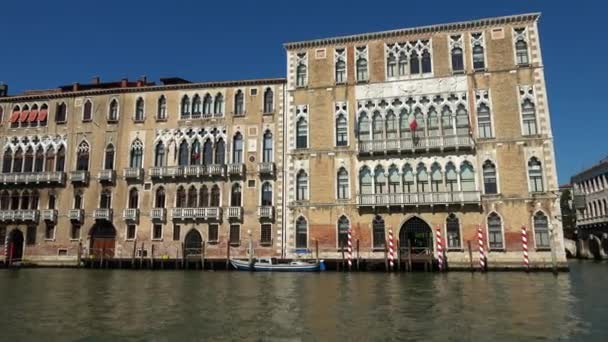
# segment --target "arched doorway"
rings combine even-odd
[[[199,232],[195,229],[191,229],[185,236],[184,245],[184,256],[195,255],[200,255],[202,250],[202,238]]]
[[[107,222],[98,222],[90,229],[90,245],[89,254],[95,257],[100,257],[103,255],[104,258],[113,257],[115,253],[115,247],[116,231],[114,227],[111,223]]]
[[[409,247],[411,247],[412,254],[433,254],[433,246],[432,231],[428,224],[425,221],[418,217],[412,217],[404,223],[400,229],[399,238],[400,249],[402,249],[402,254],[407,252]]]
[[[22,232],[18,229],[15,229],[10,232],[9,236],[7,256],[9,261],[13,262],[17,261],[21,261],[23,254],[24,237]]]

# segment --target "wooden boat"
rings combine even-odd
[[[259,259],[250,264],[249,260],[241,260],[231,259],[230,262],[235,269],[242,271],[260,271],[283,272],[313,272],[321,270],[323,261],[310,263],[311,262],[295,261],[287,263],[273,263],[273,259]]]

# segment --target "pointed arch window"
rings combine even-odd
[[[451,192],[459,191],[458,190],[458,174],[456,170],[456,168],[453,163],[449,162],[446,166],[445,170],[446,184],[446,191]]]
[[[415,183],[415,176],[412,167],[408,164],[406,164],[403,168],[402,184],[403,188],[403,193],[414,193],[416,192]]]
[[[433,163],[431,167],[431,191],[434,192],[443,192],[443,176],[441,171],[441,167],[437,163]]]
[[[155,196],[155,208],[164,208],[165,206],[166,196],[166,192],[164,188],[163,187],[159,187],[156,191]]]
[[[265,163],[269,163],[273,161],[273,136],[271,132],[267,130],[264,134],[263,139],[263,156],[262,161]]]
[[[524,66],[529,64],[528,45],[523,39],[518,39],[515,45],[516,55],[516,61],[518,65],[520,65]],[[521,29],[522,34],[524,29]]]
[[[141,168],[143,164],[143,146],[142,142],[138,139],[137,139],[132,143],[131,147],[130,156],[130,167],[133,168]]]
[[[211,140],[212,139],[207,139],[204,144],[203,147],[203,164],[205,165],[209,165],[213,164],[213,144]]]
[[[243,115],[244,113],[244,96],[243,91],[239,89],[236,93],[235,95],[234,112],[235,115]]]
[[[348,129],[346,116],[341,113],[337,116],[336,121],[336,146],[347,146],[348,144],[347,135]]]
[[[188,188],[187,197],[187,204],[186,204],[188,208],[194,208],[197,206],[197,202],[198,198],[197,199],[198,192],[197,194],[197,190],[193,185]]]
[[[83,202],[82,197],[82,192],[79,191],[74,194],[74,198],[73,207],[75,209],[81,209],[82,207]]]
[[[44,163],[45,157],[43,149],[40,145],[35,154],[34,167],[33,171],[36,172],[42,172],[43,170]]]
[[[231,189],[231,195],[230,199],[231,203],[230,205],[234,207],[240,207],[242,202],[241,197],[241,185],[238,183],[234,183]]]
[[[361,194],[365,195],[369,195],[373,194],[373,180],[371,172],[371,170],[367,167],[366,166],[361,169],[359,176],[360,188]]]
[[[140,97],[136,100],[134,121],[139,122],[145,121],[144,120],[144,108],[145,104],[143,98]]]
[[[219,164],[222,165],[226,164],[225,159],[225,144],[223,139],[219,138],[215,145],[215,164]]]
[[[92,117],[92,108],[93,104],[92,104],[91,100],[87,99],[84,104],[83,109],[83,115],[82,120],[86,122],[87,121],[91,121]]]
[[[10,206],[10,195],[8,191],[6,190],[4,190],[0,195],[0,210],[8,210]]]
[[[136,188],[132,188],[129,192],[128,208],[131,209],[136,209],[138,208],[139,196],[138,191]]]
[[[460,72],[464,71],[464,65],[463,52],[462,48],[458,47],[456,47],[452,49],[451,53],[451,57],[452,71],[455,72]]]
[[[359,82],[363,82],[368,80],[368,66],[367,59],[363,57],[359,57],[357,60],[356,64],[357,70],[357,81]]]
[[[23,151],[21,147],[19,147],[13,158],[13,165],[12,172],[15,173],[21,173],[23,170]]]
[[[55,167],[57,172],[63,172],[65,168],[65,146],[61,145],[58,150],[56,158],[56,162]]]
[[[461,166],[460,172],[461,182],[461,191],[476,191],[475,182],[475,176],[473,166],[468,162],[464,162]]]
[[[393,111],[388,109],[386,117],[386,138],[392,140],[397,139],[398,137],[397,131],[398,129],[398,125],[397,118]]]
[[[419,193],[423,193],[429,191],[428,183],[429,179],[428,174],[426,167],[422,164],[419,164],[416,171],[417,175],[417,190]]]
[[[88,143],[84,141],[83,140],[78,147],[77,152],[77,159],[76,170],[81,171],[88,171],[89,167],[89,160],[90,148]]]
[[[422,54],[422,58],[421,62],[422,66],[422,73],[431,73],[432,71],[432,66],[431,55],[428,50],[424,50]]]
[[[474,45],[472,50],[473,58],[473,68],[476,70],[481,70],[485,69],[485,62],[484,49],[481,45],[477,44],[475,45]]]
[[[428,135],[431,137],[435,137],[439,136],[439,117],[434,107],[430,107],[428,111],[428,116],[427,114],[428,122]],[[431,140],[431,144],[432,144],[437,140],[433,140],[435,139]]]
[[[537,127],[536,112],[536,108],[534,104],[530,99],[525,99],[521,106],[522,117],[523,131],[523,135],[534,135],[538,133]]]
[[[299,217],[296,222],[296,248],[307,248],[308,246],[308,228],[306,219],[303,217]]]
[[[386,183],[386,177],[384,169],[380,166],[379,166],[375,169],[374,174],[374,193],[377,194],[383,194],[387,192]]]
[[[264,113],[270,113],[274,112],[274,106],[273,102],[274,98],[274,94],[271,88],[267,88],[265,92],[264,93]]]
[[[530,188],[530,192],[544,192],[543,171],[541,162],[535,157],[531,157],[528,163],[528,169]]]
[[[297,175],[296,180],[296,188],[297,186],[296,199],[298,201],[307,201],[308,199],[308,177],[307,173],[303,170],[300,170]]]
[[[381,115],[379,112],[375,112],[373,116],[372,123],[372,139],[377,141],[383,139],[384,127],[383,120]]]
[[[410,55],[410,74],[412,75],[416,75],[420,73],[420,66],[418,53],[416,51],[412,51],[412,53]]]
[[[397,73],[397,62],[396,58],[393,53],[392,54],[391,52],[387,58],[387,67],[386,65],[387,71],[387,76],[388,78],[395,77]]]
[[[15,190],[13,190],[13,192],[11,194],[11,210],[18,210],[19,208],[20,197],[19,193]]]
[[[483,165],[484,194],[497,194],[497,185],[496,166],[490,160],[486,160]]]
[[[535,242],[536,248],[550,248],[550,244],[549,225],[548,218],[543,212],[539,211],[534,215],[534,226]]]
[[[160,143],[159,141],[155,148],[155,167],[162,167],[166,165],[166,152],[165,147],[162,141]]]
[[[109,209],[113,206],[111,206],[112,198],[111,190],[107,189],[103,189],[100,196],[100,208],[105,209]]]
[[[186,140],[182,140],[179,147],[179,151],[178,162],[179,166],[187,166],[189,161],[189,148],[188,144]]]
[[[219,93],[215,96],[214,105],[214,114],[217,116],[222,115],[223,113],[224,99],[223,94]]]
[[[502,227],[502,222],[500,217],[494,212],[489,215],[487,219],[488,235],[488,242],[490,250],[495,249],[499,249],[499,250],[504,248],[503,242]]]
[[[261,205],[264,206],[272,206],[273,204],[273,196],[272,185],[268,182],[264,182],[262,186],[261,199]]]
[[[206,185],[203,185],[199,190],[199,207],[209,207],[209,193],[208,189]]]
[[[27,190],[23,192],[21,196],[21,200],[20,205],[21,205],[20,209],[22,210],[26,210],[30,209],[30,198],[31,198],[30,194],[28,190]]]
[[[191,109],[190,104],[191,106],[190,98],[186,95],[184,95],[181,100],[181,116],[182,118],[186,118],[190,117],[191,111]],[[192,108],[193,115],[194,117],[198,113],[200,117],[200,97],[196,94],[193,99]]]
[[[7,148],[4,153],[3,157],[2,172],[5,173],[10,173],[13,160],[13,156],[12,151],[8,148]]]
[[[457,133],[460,135],[468,135],[469,133],[469,122],[468,113],[464,105],[460,104],[457,108],[456,113],[456,121]]]
[[[401,183],[400,179],[399,170],[396,165],[391,165],[388,172],[388,192],[393,194],[397,194],[401,192]]]
[[[62,102],[57,104],[56,109],[55,121],[58,123],[65,123],[67,119],[67,105]]]
[[[109,122],[115,122],[118,120],[119,112],[119,105],[117,100],[116,99],[112,99],[109,106],[108,119]]]
[[[157,120],[166,120],[167,118],[167,106],[166,97],[163,95],[161,95],[158,100],[157,107]]]
[[[212,114],[212,102],[213,102],[212,98],[210,94],[206,94],[204,97],[203,102],[203,109],[202,111],[203,115],[208,116]]]
[[[346,64],[344,60],[343,59],[344,57],[340,57],[335,63],[335,80],[336,84],[344,84],[346,81]],[[344,49],[337,49],[336,52],[342,54],[342,56],[344,56]]]
[[[337,231],[338,241],[338,248],[343,249],[347,247],[348,245],[348,234],[350,227],[350,223],[347,217],[345,216],[341,216],[338,221],[337,223],[337,227],[338,233]]]
[[[365,112],[362,112],[359,118],[358,128],[359,134],[358,134],[360,142],[361,141],[368,141],[371,139],[370,134],[370,122],[369,118]]]
[[[408,59],[405,53],[403,53],[403,52],[399,54],[398,63],[398,70],[399,76],[403,76],[407,75],[408,65]]]
[[[379,249],[384,248],[385,244],[385,223],[382,217],[376,215],[372,223],[373,237],[372,235],[373,241],[373,249]]]
[[[455,216],[456,215],[452,213],[447,216],[446,222],[446,232],[448,245],[448,249],[460,249],[461,247],[460,230],[460,226],[459,219]]]
[[[240,132],[237,132],[234,137],[233,140],[233,151],[232,162],[235,164],[242,164],[243,162],[243,138]]]
[[[452,112],[448,106],[445,106],[442,111],[441,114],[441,121],[442,125],[443,135],[447,136],[452,135],[454,134],[453,129],[453,117]]]
[[[491,118],[490,109],[485,103],[481,103],[477,109],[478,113],[478,122],[479,138],[492,138],[493,134],[491,124]]]
[[[220,189],[218,185],[216,183],[212,188],[211,193],[210,206],[213,207],[220,207],[221,205]]]
[[[184,188],[185,187],[179,186],[176,192],[176,207],[181,208],[185,208],[187,204],[187,201],[186,192]]]
[[[296,128],[296,148],[307,148],[308,146],[308,124],[306,119],[305,118],[301,118],[297,121]]]
[[[28,147],[26,151],[24,161],[23,172],[31,172],[33,171],[34,151],[32,147]]]
[[[298,87],[302,87],[306,86],[307,76],[307,69],[306,65],[302,64],[299,64],[296,70],[296,86]]]
[[[202,161],[202,158],[200,142],[199,143],[198,139],[192,142],[192,144],[190,154],[190,165],[200,165]]]
[[[338,199],[348,199],[349,197],[349,180],[348,173],[344,167],[343,167],[339,169],[337,176],[337,195]]]

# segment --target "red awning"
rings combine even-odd
[[[39,112],[36,110],[32,110],[29,115],[28,120],[28,122],[33,122],[37,120],[38,114]]]
[[[25,122],[27,119],[30,113],[29,111],[22,111],[19,119],[20,122]]]
[[[12,123],[17,122],[20,116],[20,112],[16,111],[14,112],[13,112],[11,116],[9,121]]]
[[[45,121],[47,117],[48,113],[48,111],[44,109],[40,111],[37,119],[39,120],[37,121]]]

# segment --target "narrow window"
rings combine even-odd
[[[155,208],[164,208],[165,206],[166,193],[164,188],[162,187],[161,187],[157,189],[155,195]]]
[[[209,207],[209,194],[208,189],[206,185],[204,185],[200,188],[199,193],[199,207]]]
[[[464,71],[464,66],[463,51],[460,47],[456,47],[452,49],[451,54],[452,71],[455,72],[460,72]]]
[[[391,141],[393,141],[398,138],[397,132],[398,128],[397,118],[393,111],[388,109],[386,117],[386,138]]]
[[[26,151],[24,161],[23,172],[32,172],[34,157],[34,152],[31,146]]]
[[[130,167],[133,168],[140,168],[142,167],[143,157],[143,146],[142,142],[138,139],[137,139],[132,143],[131,147],[130,156]]]
[[[521,106],[522,115],[523,131],[523,135],[534,135],[538,133],[537,129],[536,112],[535,106],[530,99],[525,99]]]
[[[417,192],[419,193],[423,193],[429,191],[428,185],[429,179],[427,170],[425,166],[421,163],[422,164],[419,164],[416,171],[417,175]]]
[[[373,248],[375,249],[379,249],[384,248],[385,244],[385,223],[383,219],[378,215],[377,214],[373,221],[372,225],[373,231]]]
[[[296,70],[296,86],[298,87],[302,87],[306,86],[307,71],[307,67],[303,64],[299,64]]]
[[[307,222],[305,218],[303,217],[299,217],[296,222],[296,248],[302,248],[300,249],[307,248],[308,246],[308,231]]]
[[[448,246],[448,249],[461,249],[460,228],[459,221],[457,217],[452,213],[447,217],[446,222],[446,230]]]
[[[109,144],[106,148],[105,151],[104,170],[113,170],[114,168],[115,150],[113,144]]]
[[[109,122],[115,122],[118,120],[119,110],[118,102],[116,99],[112,99],[109,106],[108,119]]]
[[[214,105],[214,113],[216,116],[220,116],[223,114],[224,98],[222,94],[220,93],[219,93],[215,96]]]
[[[274,103],[273,105],[274,96],[273,92],[271,88],[267,88],[265,92],[264,93],[264,113],[270,113],[274,112]]]
[[[174,224],[173,229],[173,241],[180,241],[181,233],[181,226],[176,224]]]
[[[176,195],[176,207],[179,208],[184,208],[188,205],[187,204],[186,198],[187,200],[185,189],[181,186],[177,188]]]
[[[5,173],[10,173],[13,159],[13,155],[11,149],[7,148],[4,153],[3,157],[2,172]],[[52,172],[52,168],[48,170]],[[49,150],[50,151],[52,150],[52,146]],[[54,159],[54,154],[53,156],[53,161]]]
[[[336,121],[336,146],[346,146],[348,145],[347,136],[348,129],[347,124],[347,120],[345,115],[341,113],[337,116]]]
[[[488,233],[488,242],[490,249],[503,249],[502,224],[500,217],[494,212],[489,215],[487,219]]]
[[[183,140],[180,144],[179,149],[179,153],[178,162],[179,166],[187,166],[189,161],[189,153],[188,148],[189,150],[188,144],[186,140]]]
[[[366,113],[365,112],[361,113],[361,114],[359,118],[358,129],[358,136],[360,141],[368,141],[371,139],[370,134],[370,121]]]
[[[92,103],[91,101],[87,99],[85,102],[83,109],[83,116],[82,120],[86,122],[87,121],[91,121],[92,117]]]
[[[139,97],[136,101],[136,104],[134,121],[139,122],[144,121],[144,102],[143,98]]]
[[[243,115],[244,113],[244,96],[243,92],[239,89],[236,93],[235,95],[234,110],[234,114],[237,115]]]
[[[29,245],[34,245],[36,244],[36,240],[37,228],[36,226],[28,226],[26,232],[26,244]]]
[[[539,211],[534,216],[534,228],[535,240],[536,248],[550,248],[550,240],[548,223],[548,219],[546,215]]]
[[[186,207],[190,208],[194,208],[197,207],[197,192],[196,188],[192,185],[188,190],[187,195],[187,202]]]
[[[225,159],[225,144],[223,139],[219,138],[215,145],[215,164],[223,165],[226,164]]]
[[[483,165],[483,170],[484,190],[485,194],[497,194],[497,186],[496,167],[491,161],[487,160]]]
[[[396,75],[397,62],[395,57],[393,53],[390,53],[387,58],[387,77],[390,78],[395,77]]]
[[[48,240],[53,240],[55,237],[55,223],[53,222],[46,222],[45,233],[45,239]]]
[[[165,157],[166,153],[164,145],[161,141],[156,145],[155,152],[155,167],[162,167],[166,165],[166,159]]]
[[[350,224],[348,219],[344,216],[341,216],[338,221],[337,225],[338,235],[338,248],[343,249],[345,249],[348,245],[348,232],[350,228]]]
[[[360,82],[364,82],[368,80],[368,66],[367,59],[363,58],[364,57],[359,57],[356,64],[357,68],[357,81]]]
[[[209,224],[208,229],[208,238],[210,242],[217,242],[219,239],[219,226],[216,224]]]
[[[87,142],[83,141],[78,147],[77,152],[77,161],[76,170],[81,171],[88,171],[89,165],[89,146]]]
[[[359,177],[360,179],[360,188],[361,194],[365,195],[369,195],[373,194],[373,184],[371,172],[369,168],[365,167],[361,169]]]
[[[416,51],[412,51],[410,57],[410,74],[415,75],[419,74],[420,72],[420,66],[419,59],[418,55]]]
[[[111,207],[111,191],[107,189],[101,192],[100,199],[100,208],[105,209],[110,209]]]
[[[485,68],[485,64],[484,47],[479,43],[475,43],[472,49],[473,59],[473,68],[476,70],[484,70]],[[477,34],[478,35],[481,36],[481,34]],[[473,34],[474,37],[476,34]]]
[[[262,186],[261,199],[261,205],[264,206],[272,206],[273,204],[273,198],[272,185],[268,182],[264,182]]]
[[[477,110],[478,114],[478,133],[480,138],[492,138],[493,136],[491,120],[490,108],[484,103],[479,105]]]
[[[210,206],[213,207],[219,207],[221,206],[220,189],[218,185],[214,185],[212,188],[211,193]]]
[[[131,224],[127,226],[126,239],[129,240],[134,240],[136,235],[136,226]]]
[[[213,164],[213,144],[210,139],[207,139],[204,144],[203,147],[203,165],[209,165]]]
[[[261,227],[260,243],[263,244],[270,244],[272,241],[272,225],[270,224],[262,224]]]
[[[236,224],[232,224],[231,226],[230,224],[230,230],[229,234],[230,244],[231,244],[235,245],[240,244],[240,225]]]
[[[441,171],[441,167],[437,163],[433,163],[431,167],[431,191],[434,192],[443,192],[443,179]]]
[[[384,170],[381,166],[379,166],[375,169],[374,176],[374,186],[375,184],[374,193],[377,194],[383,194],[387,192],[386,189],[386,176]]]
[[[136,188],[132,188],[129,193],[128,206],[129,209],[137,209],[138,207],[138,203],[139,197],[138,192]]]
[[[81,234],[80,232],[81,228],[80,224],[76,222],[72,222],[70,232],[70,239],[75,240],[79,239]]]
[[[160,120],[166,120],[167,118],[167,106],[166,97],[163,95],[161,95],[158,100],[157,109],[157,119]]]
[[[407,75],[407,71],[408,67],[407,62],[408,64],[408,59],[405,53],[404,54],[403,52],[399,54],[398,65],[398,70],[399,76],[403,76]]]
[[[62,103],[57,104],[56,108],[56,112],[55,121],[58,123],[65,123],[67,118],[67,108],[66,104],[62,102]]]
[[[530,192],[544,192],[543,176],[543,172],[541,163],[536,157],[532,157],[528,163],[528,168],[530,188]]]
[[[305,118],[301,118],[297,121],[296,128],[296,148],[307,148],[308,146],[308,124]]]
[[[240,132],[237,132],[234,137],[233,140],[233,155],[232,162],[235,164],[242,164],[243,162],[243,138]]]
[[[212,104],[213,100],[211,95],[210,94],[206,94],[203,101],[203,115],[206,117],[210,116],[212,113]]]
[[[187,118],[189,118],[191,113],[190,102],[190,98],[186,95],[185,94],[182,98],[181,103],[181,117],[182,119]],[[198,94],[196,94],[193,99],[192,110],[193,114],[200,116],[201,111],[200,110],[201,105],[200,102],[200,98]]]
[[[273,136],[271,132],[267,130],[264,134],[263,139],[263,156],[262,161],[265,163],[269,163],[273,161]]]
[[[462,191],[475,191],[475,177],[474,170],[472,166],[469,162],[464,162],[461,166],[460,174],[461,178],[461,187]]]
[[[21,147],[19,147],[13,158],[12,172],[15,173],[21,173],[23,170],[23,151]]]
[[[335,80],[337,84],[342,84],[346,82],[346,64],[344,60],[342,59],[338,59],[335,64]],[[344,49],[341,50],[344,51]]]
[[[301,201],[307,201],[308,199],[308,177],[307,173],[303,170],[300,170],[297,175],[296,186],[297,184],[296,200]]]
[[[64,171],[65,163],[65,148],[62,144],[58,150],[56,157],[56,161],[55,168],[57,172],[62,172]]]
[[[337,195],[338,199],[345,199],[349,198],[349,180],[348,173],[345,168],[340,168],[337,175]]]
[[[241,188],[240,184],[236,183],[232,186],[231,191],[231,195],[230,199],[232,208],[233,207],[240,207],[241,205]]]
[[[424,50],[422,54],[422,73],[430,73],[432,72],[432,68],[431,55],[428,50]]]
[[[403,174],[402,179],[403,193],[408,194],[415,193],[416,191],[414,184],[415,184],[415,178],[414,173],[412,167],[408,164],[406,164],[403,168]],[[409,195],[407,198],[409,199]]]
[[[162,224],[154,224],[153,226],[153,230],[152,239],[157,240],[161,240],[163,235],[163,228]]]

